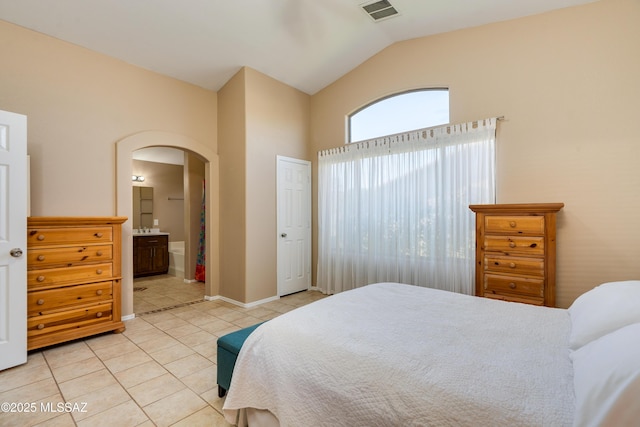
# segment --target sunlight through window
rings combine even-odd
[[[449,123],[449,96],[448,89],[422,89],[393,95],[376,101],[353,113],[349,118],[349,142],[355,142],[412,130],[441,125]]]

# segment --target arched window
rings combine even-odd
[[[449,123],[449,94],[448,89],[440,88],[436,89],[422,89],[403,92],[380,99],[360,109],[349,116],[348,128],[349,142],[355,142],[406,131],[441,125]]]

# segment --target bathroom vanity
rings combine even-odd
[[[134,277],[138,277],[162,274],[167,274],[169,267],[168,239],[169,233],[153,232],[155,233],[148,233],[134,234],[133,239],[133,261]]]

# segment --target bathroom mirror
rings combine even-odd
[[[153,228],[153,187],[143,187],[135,186],[132,187],[133,193],[133,229],[144,228]]]

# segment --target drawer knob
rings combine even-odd
[[[100,273],[101,275],[103,271],[101,269],[97,269],[96,272],[96,274],[100,275]]]
[[[37,327],[37,329],[41,330],[44,329],[45,325],[43,324],[38,324]]]
[[[98,256],[102,256],[103,255],[102,251],[97,251],[96,255]]]
[[[96,312],[96,317],[99,318],[103,316],[103,313],[102,312],[98,312],[97,314]]]
[[[45,256],[43,255],[39,255],[37,258],[38,261],[43,261],[45,260]]]
[[[103,235],[103,233],[97,232],[99,233],[95,233],[95,235],[97,238],[101,238]]]
[[[510,269],[511,268],[515,268],[516,266],[516,264],[512,262],[512,263],[509,264]]]
[[[99,297],[100,296],[103,294],[103,291],[101,290],[97,290],[96,293]]]
[[[515,221],[512,221],[509,223],[510,227],[515,228],[517,224],[516,223]]]
[[[515,248],[516,246],[515,242],[510,242],[509,245],[510,248]]]
[[[44,299],[38,299],[37,301],[37,305],[43,305],[44,303]]]
[[[509,283],[509,288],[514,289],[516,288],[516,284],[514,282],[510,282],[512,283]]]
[[[45,276],[41,276],[43,275],[39,276],[35,279],[39,282],[43,282],[45,280]]]
[[[45,239],[45,236],[41,234],[37,236],[37,240],[41,241]]]

